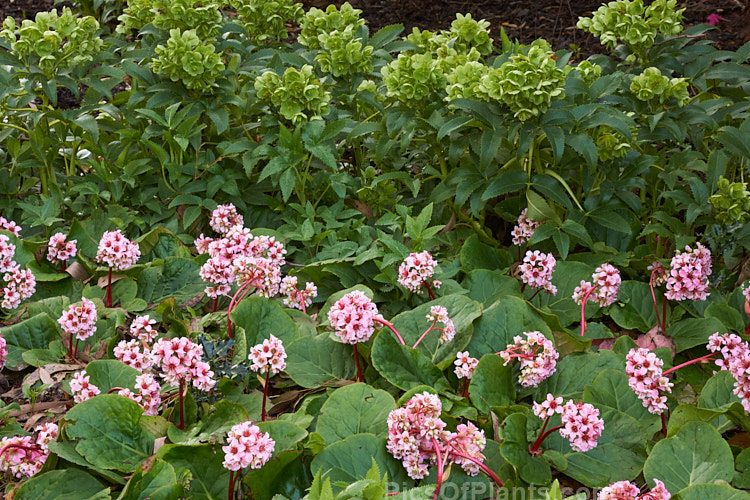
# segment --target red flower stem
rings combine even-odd
[[[666,417],[664,413],[662,413],[661,416],[662,432],[664,437],[666,438],[667,436],[667,426]]]
[[[494,481],[500,488],[504,487],[504,482],[488,467],[483,463],[476,458],[454,449],[450,450],[451,455],[452,454],[463,458],[471,461],[478,465],[484,473]]]
[[[426,286],[428,293],[429,296],[431,300],[435,300],[436,298],[436,297],[429,283],[425,282],[424,285]]]
[[[79,339],[77,337],[76,340],[74,350],[74,357],[77,358],[78,348]]]
[[[588,290],[588,291],[585,295],[581,305],[581,336],[584,337],[587,327],[585,316],[585,310],[587,302],[591,294],[598,288],[598,283]]]
[[[213,303],[212,312],[217,312],[218,310],[218,296],[213,299]]]
[[[67,268],[66,262],[65,261],[61,261],[61,264],[62,272],[65,272]]]
[[[673,367],[663,372],[664,376],[681,368],[692,364],[708,360],[714,359],[717,353],[710,353],[698,358],[693,359]]]
[[[353,352],[356,366],[358,375],[357,376],[357,380],[360,382],[364,382],[364,378],[361,369],[358,353],[357,349],[357,345],[356,343],[351,345],[353,345]]]
[[[665,295],[663,302],[662,309],[662,333],[666,333],[667,313],[667,300]]]
[[[539,294],[542,289],[540,288],[534,292],[534,294],[527,300],[530,302]]]
[[[180,419],[180,423],[178,427],[181,431],[185,429],[184,422],[184,396],[185,382],[181,378],[179,385],[179,401]]]
[[[545,432],[545,430],[549,417],[547,417],[544,424],[539,436],[529,449],[530,454],[536,454],[543,441],[553,432],[563,427],[563,425],[559,425],[554,427],[550,429]]]
[[[378,322],[389,328],[396,336],[402,345],[406,345],[405,342],[402,337],[399,333],[391,323],[383,319],[377,318],[375,318],[374,321]]]
[[[298,289],[297,291],[300,293],[301,301],[301,307],[303,314],[307,314],[306,311],[305,298]],[[296,286],[295,289],[296,291]]]
[[[69,334],[69,359],[72,363],[75,358],[73,344],[73,334]]]
[[[268,394],[268,390],[270,375],[270,369],[267,367],[265,384],[264,385],[263,399],[262,406],[262,410],[261,421],[264,422],[266,421],[266,403]]]
[[[657,300],[655,294],[653,282],[654,277],[657,270],[656,268],[652,270],[650,278],[649,285],[654,305],[657,322],[657,324],[661,330],[662,327],[661,322],[659,315]],[[663,331],[662,329],[662,333],[664,333]],[[666,297],[665,300],[666,303]]]
[[[750,323],[749,323],[745,331],[745,335],[750,335]]]
[[[119,391],[124,389],[121,387],[114,387],[110,389],[106,394],[110,394],[116,391]]]
[[[37,451],[40,449],[40,445],[32,444],[31,446],[23,444],[17,443],[9,443],[4,446],[0,451],[0,457],[8,450],[13,448],[25,450],[29,452]]]
[[[234,496],[234,485],[236,478],[235,473],[234,471],[230,471],[229,478],[228,499],[228,500],[232,500]]]
[[[228,307],[227,318],[227,322],[228,336],[230,339],[233,338],[232,331],[232,323],[230,317],[231,312],[235,306],[237,302],[240,302],[247,295],[247,291],[243,294],[241,298],[237,299],[240,293],[251,285],[251,281],[249,281],[240,287],[232,298]],[[219,304],[218,303],[218,295],[216,301],[215,305]]]
[[[414,350],[417,347],[430,331],[432,331],[437,321],[433,321],[432,325],[428,328],[416,342],[412,347]]]
[[[111,309],[112,305],[112,269],[113,268],[109,267],[108,272],[108,281],[106,297],[106,307]]]
[[[437,476],[437,482],[435,490],[433,496],[433,500],[437,500],[439,495],[443,480],[444,469],[444,465],[439,448],[438,444],[436,440],[433,435],[432,440],[434,449],[437,459],[437,465],[438,469]]]

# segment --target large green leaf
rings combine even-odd
[[[465,272],[473,271],[477,269],[498,270],[507,269],[513,262],[513,257],[505,250],[499,250],[495,248],[484,244],[479,241],[479,236],[473,233],[466,241],[462,247],[461,252],[461,264]]]
[[[571,398],[578,399],[582,397],[584,388],[591,384],[602,370],[609,368],[620,369],[624,368],[624,358],[610,351],[603,350],[593,353],[568,355],[558,362],[556,372],[549,378],[541,383],[536,392],[535,401],[543,401],[548,393],[567,399]]]
[[[185,469],[176,469],[170,464],[158,458],[152,462],[146,471],[139,467],[128,482],[117,500],[177,500],[186,496],[186,486],[189,482],[189,472]]]
[[[259,469],[248,469],[243,481],[252,494],[254,500],[271,500],[276,495],[283,495],[287,498],[301,498],[309,486],[309,473],[302,457],[303,451],[283,451],[269,461]]]
[[[551,469],[543,457],[531,455],[529,451],[529,444],[526,431],[527,423],[527,416],[521,413],[510,414],[503,422],[501,432],[503,440],[500,446],[502,457],[515,467],[521,479],[532,484],[548,484],[551,480]]]
[[[735,468],[735,474],[733,483],[735,487],[746,489],[750,488],[750,448],[746,448],[736,457]]]
[[[644,332],[649,331],[656,323],[656,312],[648,283],[636,281],[623,281],[619,289],[617,301],[610,309],[610,313],[613,320],[621,327],[627,329],[634,329]],[[661,302],[657,303],[661,306]]]
[[[706,383],[697,400],[698,407],[721,411],[725,415],[712,422],[714,426],[721,431],[726,430],[731,427],[731,424],[722,425],[726,418],[735,424],[741,426],[746,432],[750,432],[750,419],[743,407],[740,399],[734,392],[734,388],[736,381],[732,375],[728,370],[723,370],[714,374]]]
[[[400,344],[393,333],[383,329],[377,336],[373,344],[371,355],[374,368],[390,383],[404,390],[408,390],[419,385],[425,385],[430,386],[441,392],[450,392],[451,388],[440,369],[433,364],[425,355],[410,347]]]
[[[488,413],[493,406],[504,406],[512,404],[515,400],[515,389],[513,379],[513,370],[510,364],[504,365],[503,359],[499,356],[494,354],[487,354],[481,358],[472,376],[469,388],[470,398],[475,407],[483,412]]]
[[[156,459],[162,459],[172,465],[175,469],[180,468],[189,469],[192,474],[190,485],[189,498],[201,500],[224,500],[227,496],[229,481],[229,470],[223,467],[224,454],[219,445],[204,444],[200,445],[181,445],[169,444],[160,448],[156,455]]]
[[[516,279],[504,273],[483,269],[478,269],[467,273],[466,277],[461,284],[465,289],[469,290],[468,297],[484,304],[489,305],[507,296],[511,295],[520,297],[520,282]]]
[[[102,394],[106,394],[112,389],[118,387],[134,390],[135,382],[136,377],[140,375],[139,371],[117,360],[94,360],[87,365],[86,370],[90,382],[98,387]]]
[[[137,297],[145,301],[151,306],[155,305],[169,298],[174,298],[177,302],[182,303],[202,293],[206,285],[201,279],[199,275],[200,266],[195,260],[178,257],[168,257],[162,261],[163,265],[149,267],[143,270],[138,279],[138,286]]]
[[[678,500],[746,500],[750,499],[750,493],[733,488],[725,484],[697,484],[688,487],[673,495],[671,499]]]
[[[370,433],[380,437],[387,437],[387,418],[390,412],[397,407],[392,396],[386,392],[362,383],[358,383],[340,388],[333,392],[323,405],[319,412],[317,424],[315,431],[322,436],[326,443],[330,444],[354,434],[365,433]]]
[[[59,335],[56,322],[45,313],[40,313],[26,320],[4,328],[0,328],[0,335],[6,340],[8,352],[6,359],[6,366],[11,369],[17,369],[23,363],[22,354],[26,351],[33,349],[48,349],[50,343],[59,338]]]
[[[652,478],[660,478],[670,492],[677,492],[692,485],[722,481],[731,482],[734,475],[734,459],[729,445],[711,425],[703,422],[688,422],[672,437],[661,440],[654,446],[644,466],[644,476],[650,483]]]
[[[572,297],[575,288],[579,286],[581,281],[591,281],[595,267],[581,262],[568,262],[564,261],[557,263],[552,276],[552,282],[557,288],[557,294],[553,296],[545,293],[540,294],[542,310],[555,315],[559,318],[561,326],[565,327],[580,320],[580,306],[576,304]],[[589,302],[586,307],[586,317],[592,317],[598,310],[598,305]]]
[[[298,384],[306,388],[315,388],[333,381],[345,380],[353,377],[355,373],[355,367],[352,346],[333,341],[328,335],[320,335],[315,337],[303,337],[286,347],[287,356],[287,366],[285,372]]]
[[[168,435],[171,442],[178,444],[197,444],[203,442],[208,442],[215,443],[224,441],[226,437],[226,433],[230,430],[232,426],[248,420],[248,411],[240,404],[223,400],[210,407],[208,415],[204,416],[200,422],[192,425],[183,431],[176,426],[170,426],[168,430]]]
[[[17,500],[36,500],[42,498],[46,500],[99,500],[110,499],[110,488],[106,488],[93,477],[87,473],[78,469],[66,469],[62,470],[55,470],[34,476],[13,492],[13,498]]]
[[[133,472],[141,462],[151,456],[154,444],[154,436],[140,423],[142,408],[132,400],[118,395],[111,394],[98,396],[78,404],[67,413],[66,418],[69,422],[66,431],[69,438],[76,440],[76,450],[91,463],[100,467],[125,472]]]
[[[675,348],[678,353],[696,346],[707,344],[709,336],[717,332],[723,332],[727,330],[722,322],[715,318],[689,318],[678,321],[667,329],[666,335],[674,340]]]
[[[467,349],[472,356],[480,357],[486,354],[495,353],[505,349],[508,344],[513,344],[513,336],[521,336],[524,331],[538,331],[551,338],[551,331],[543,319],[527,301],[515,296],[507,296],[493,304],[484,311],[482,315],[475,323],[473,335]]]
[[[257,424],[261,431],[268,433],[275,443],[274,452],[273,456],[275,457],[280,453],[287,450],[292,450],[296,448],[297,443],[304,439],[308,434],[306,430],[289,421],[281,420],[261,422]]]
[[[366,477],[367,473],[370,469],[374,460],[380,470],[381,475],[387,473],[389,481],[400,485],[409,483],[409,479],[401,462],[393,458],[386,450],[386,439],[369,434],[356,434],[327,446],[312,460],[311,470],[314,475],[320,472],[327,475],[335,489],[338,481],[349,484]]]
[[[473,330],[472,322],[481,315],[481,304],[463,295],[448,295],[421,305],[409,311],[399,314],[392,319],[392,323],[402,336],[407,345],[414,345],[423,333],[427,330],[431,323],[427,318],[432,306],[440,305],[446,308],[456,330],[455,337],[449,342],[440,345],[440,341],[441,331],[432,331],[417,345],[417,350],[443,369],[451,364],[455,358],[456,352],[461,351],[467,346],[471,338]]]
[[[264,341],[273,335],[280,339],[285,347],[301,337],[296,324],[280,305],[265,297],[249,297],[240,302],[232,311],[230,315],[233,325],[244,329],[245,342],[237,344],[247,346],[244,350],[236,348],[235,357],[235,362],[240,362],[246,358],[250,348]]]

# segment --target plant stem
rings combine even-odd
[[[714,359],[717,353],[710,353],[708,354],[688,361],[680,364],[669,369],[663,372],[663,376],[673,372],[681,368],[695,363],[702,362],[708,360]]]
[[[76,340],[74,350],[74,358],[77,358],[78,348],[79,339],[77,337]]]
[[[433,321],[432,325],[428,328],[416,342],[412,347],[413,349],[417,349],[416,348],[426,336],[429,332],[433,330],[433,328],[437,322],[438,321]]]
[[[501,488],[504,486],[504,482],[488,467],[483,463],[476,458],[459,451],[455,450],[451,450],[450,453],[454,455],[458,456],[473,462],[479,466],[485,474],[489,477]]]
[[[358,353],[357,348],[357,343],[353,344],[353,352],[356,366],[358,375],[356,379],[360,382],[364,382],[364,378],[361,369]]]
[[[228,500],[232,500],[234,496],[234,484],[236,480],[235,472],[234,471],[230,471],[229,478],[228,499]]]
[[[661,416],[662,432],[664,437],[666,438],[667,436],[667,430],[666,421],[666,417],[664,413],[662,413]]]
[[[581,308],[581,336],[584,337],[587,327],[585,316],[585,308],[588,300],[591,294],[598,288],[598,283],[597,285],[592,286],[585,295],[582,301]]]
[[[375,318],[374,321],[378,322],[389,328],[396,336],[402,345],[406,345],[405,342],[402,337],[399,333],[391,323],[383,319],[377,318]]]
[[[179,385],[179,401],[180,419],[180,423],[178,427],[179,429],[184,431],[185,428],[184,423],[184,392],[185,382],[181,378]]]
[[[112,305],[112,269],[113,268],[109,267],[108,274],[108,281],[106,299],[106,307],[111,309]]]
[[[662,306],[662,333],[666,333],[667,311],[667,299],[665,295]]]
[[[427,289],[428,293],[428,294],[431,300],[435,300],[436,298],[435,294],[434,294],[430,284],[426,282],[424,283]]]
[[[72,363],[75,358],[73,347],[73,339],[74,335],[70,333],[69,338],[69,359]]]
[[[266,371],[266,378],[264,386],[263,397],[262,408],[261,421],[264,422],[266,421],[266,403],[268,394],[268,390],[270,375],[270,370],[267,366]]]
[[[658,328],[660,329],[662,328],[661,324],[656,296],[655,295],[653,282],[655,274],[657,270],[655,267],[652,271],[650,278],[649,285],[654,305]],[[662,333],[664,333],[663,331],[662,329]],[[666,303],[666,297],[665,300]]]
[[[252,282],[248,281],[240,287],[232,298],[228,307],[227,318],[227,322],[228,336],[230,339],[233,338],[232,333],[232,323],[230,317],[231,312],[237,303],[244,299],[247,294],[247,290],[246,289],[250,286]],[[238,299],[238,297],[243,290],[246,292]],[[217,303],[214,304],[217,305],[218,301],[218,296],[216,297]]]
[[[436,440],[433,435],[432,440],[434,449],[437,459],[437,468],[438,466],[437,481],[436,488],[433,495],[433,500],[437,500],[439,495],[440,490],[443,482],[444,466],[440,451]]]
[[[545,421],[538,437],[528,450],[532,454],[536,454],[540,446],[544,440],[548,436],[553,432],[563,427],[563,425],[559,425],[545,431],[550,417],[546,417]]]

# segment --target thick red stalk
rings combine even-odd
[[[266,421],[266,403],[268,395],[268,390],[270,375],[270,369],[267,367],[265,384],[264,385],[263,399],[262,406],[262,410],[261,421],[264,422]]]
[[[39,445],[33,444],[29,446],[24,444],[16,443],[9,443],[4,446],[0,451],[0,458],[7,450],[15,448],[18,449],[22,449],[31,452],[35,451],[39,451],[40,449]]]
[[[179,387],[179,401],[180,419],[180,423],[178,427],[181,431],[185,429],[184,420],[184,394],[185,384],[184,380],[180,380]]]
[[[233,500],[234,494],[234,486],[236,479],[235,471],[230,471],[229,478],[228,499],[229,500]]]
[[[587,302],[591,294],[598,288],[598,283],[597,285],[592,286],[585,295],[581,305],[581,336],[584,336],[586,331],[587,327],[585,316],[585,310]]]
[[[438,321],[436,319],[432,324],[422,335],[416,342],[412,347],[413,349],[417,349],[416,348],[426,336],[429,332],[433,330],[435,325]]]
[[[228,336],[230,339],[233,338],[232,331],[232,323],[230,317],[230,315],[235,305],[239,302],[244,299],[248,292],[247,288],[251,285],[252,282],[248,281],[240,287],[232,298],[228,307],[227,318],[227,322]],[[240,294],[244,289],[245,293],[239,299],[237,299]],[[218,302],[218,296],[217,298],[217,304]]]
[[[667,426],[666,417],[664,413],[662,413],[661,416],[662,432],[664,437],[666,438],[667,436]]]
[[[358,375],[356,379],[360,382],[364,382],[364,378],[361,369],[358,353],[356,344],[357,343],[353,344],[353,352],[356,366]]]
[[[108,281],[106,297],[106,307],[111,309],[112,305],[112,269],[113,268],[109,267],[108,274]]]
[[[650,278],[649,285],[654,305],[657,322],[658,327],[661,329],[662,327],[660,319],[657,301],[654,290],[653,280],[657,270],[655,267],[652,271]],[[664,333],[663,329],[661,333]],[[666,297],[665,302],[666,304]]]
[[[426,282],[424,283],[427,289],[428,293],[429,296],[431,300],[435,300],[436,298],[435,294],[434,294],[432,289],[429,283]]]
[[[478,465],[483,472],[489,477],[501,488],[504,486],[504,482],[488,467],[483,463],[474,457],[468,455],[456,450],[450,450],[451,454],[458,456],[471,461]]]
[[[434,449],[437,459],[437,465],[438,469],[437,476],[437,482],[435,490],[433,496],[433,500],[437,500],[439,495],[443,480],[444,469],[444,465],[436,438],[432,437],[432,441]]]
[[[399,333],[391,323],[383,319],[377,318],[375,318],[374,321],[378,322],[389,328],[395,334],[402,345],[406,345],[405,342],[402,337]]]
[[[664,371],[662,375],[666,376],[666,375],[675,371],[683,367],[696,363],[701,362],[712,359],[718,354],[716,353],[710,353],[708,354],[688,361],[673,367],[665,371]]]
[[[563,427],[563,425],[560,425],[553,427],[545,432],[545,430],[549,417],[546,418],[544,425],[539,436],[529,449],[530,454],[536,454],[543,441],[553,432]]]

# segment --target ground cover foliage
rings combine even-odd
[[[614,1],[578,23],[611,50],[581,62],[539,40],[525,47],[506,38],[494,47],[487,23],[459,15],[448,31],[403,33],[399,25],[370,33],[354,8],[304,9],[290,1],[105,0],[72,2],[85,17],[63,8],[19,25],[8,18],[0,32],[0,156],[2,304],[3,375],[15,383],[0,407],[3,481],[15,498],[218,498],[407,498],[564,497],[556,478],[563,476],[593,490],[620,482],[600,498],[747,498],[750,456],[743,447],[749,429],[747,250],[750,246],[748,174],[750,120],[750,43],[733,52],[718,50],[702,37],[708,24],[683,31],[675,1]],[[80,96],[80,106],[66,110],[56,106],[61,87]]]

